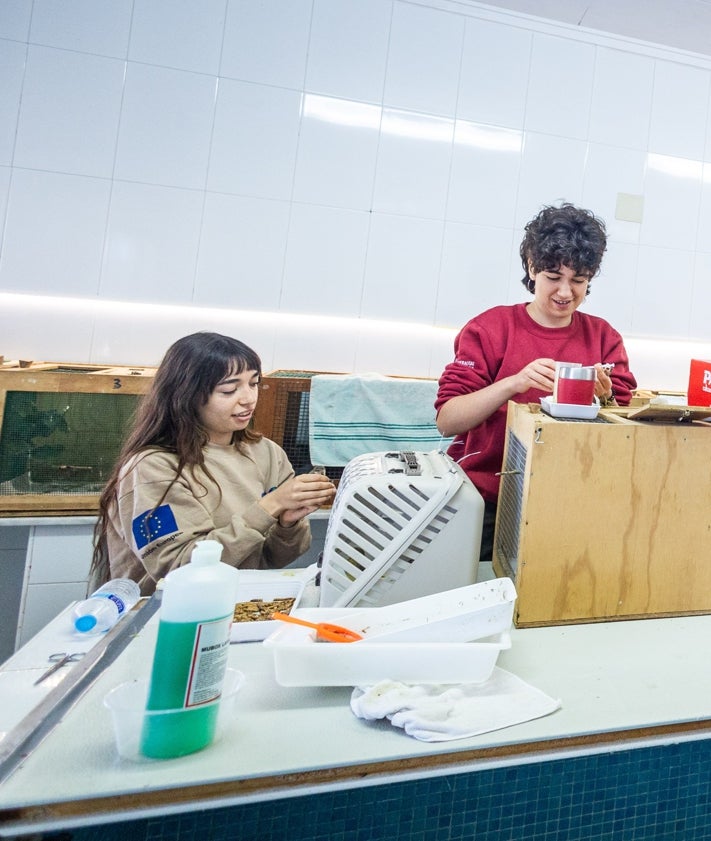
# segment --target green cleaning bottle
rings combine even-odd
[[[161,605],[159,626],[141,738],[141,753],[150,758],[172,758],[192,753],[209,745],[214,737],[220,698],[229,651],[231,626],[236,599],[238,574],[236,569],[220,561],[222,546],[218,541],[207,540],[196,542],[189,563],[170,572],[165,579]]]

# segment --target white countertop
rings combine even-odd
[[[40,516],[36,515],[30,516],[17,516],[7,515],[0,517],[0,526],[60,526],[95,525],[97,518],[95,515],[68,515]]]
[[[547,717],[471,738],[435,744],[419,742],[386,722],[367,723],[356,718],[349,709],[350,687],[284,688],[275,683],[270,651],[257,642],[231,645],[229,665],[244,672],[246,680],[238,696],[234,721],[221,741],[192,756],[166,761],[131,762],[117,757],[109,715],[101,700],[119,682],[149,673],[158,617],[154,617],[38,747],[0,787],[0,826],[6,809],[22,809],[18,824],[46,828],[97,822],[126,817],[193,809],[201,802],[216,805],[309,792],[316,788],[361,785],[398,778],[475,769],[493,761],[504,764],[560,756],[559,750],[584,752],[710,736],[706,721],[711,718],[711,669],[707,668],[706,640],[711,633],[711,615],[513,630],[511,650],[501,652],[498,665],[561,701],[562,708]],[[24,681],[25,690],[47,664],[18,658],[29,655],[31,643],[7,663],[1,692],[5,698]],[[186,803],[177,791],[191,789]]]

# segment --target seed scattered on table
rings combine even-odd
[[[269,601],[258,599],[254,599],[244,602],[240,602],[235,605],[233,620],[235,622],[260,621],[271,620],[273,612],[279,612],[288,614],[294,606],[295,600],[294,596],[288,598],[279,598]]]

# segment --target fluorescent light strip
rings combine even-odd
[[[303,98],[303,113],[305,117],[345,127],[378,130],[385,134],[432,142],[456,143],[490,151],[513,152],[520,153],[524,134],[520,131],[420,113],[389,108],[343,99],[313,94],[305,94]]]
[[[242,310],[184,305],[118,301],[94,298],[75,298],[0,292],[0,310],[7,315],[9,310],[22,311],[41,310],[57,314],[62,313],[126,317],[168,321],[199,315],[211,320],[248,320],[251,324],[280,325],[287,327],[309,327],[381,333],[416,333],[421,336],[424,330],[433,334],[454,333],[454,328],[441,327],[420,323],[309,314]]]
[[[0,292],[0,319],[34,311],[42,311],[55,316],[65,313],[69,315],[84,314],[88,317],[97,315],[135,320],[139,318],[153,321],[192,320],[201,316],[207,320],[246,322],[251,325],[279,326],[291,329],[312,329],[342,333],[354,333],[415,338],[418,342],[435,337],[440,341],[451,341],[460,327],[446,327],[423,323],[308,314],[255,311],[185,305],[119,301],[94,298],[75,298]],[[676,367],[692,358],[711,358],[711,343],[694,339],[667,339],[660,337],[625,334],[625,343],[634,365],[658,359]]]
[[[647,161],[649,168],[664,174],[682,178],[688,178],[696,180],[700,180],[705,167],[701,161],[665,155],[650,153],[647,156]]]

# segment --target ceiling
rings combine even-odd
[[[711,56],[711,0],[484,0],[486,5],[519,12],[590,29],[616,34],[704,55]]]

